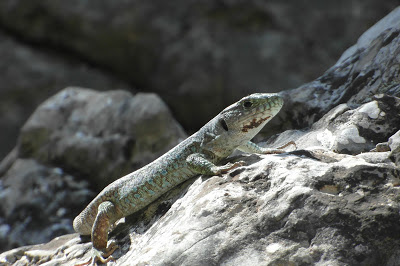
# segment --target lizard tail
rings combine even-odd
[[[97,211],[97,208],[91,208],[94,206],[90,206],[93,204],[89,204],[74,220],[73,223],[73,227],[75,231],[81,235],[90,235],[91,233],[93,224],[96,217],[96,213],[92,211],[92,209],[96,209]]]

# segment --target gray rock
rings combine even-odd
[[[134,96],[127,91],[112,91],[101,93],[92,90],[76,88],[67,88],[49,99],[39,106],[23,127],[20,134],[18,144],[19,156],[33,158],[44,164],[53,164],[61,166],[64,170],[87,178],[99,189],[120,177],[142,166],[158,157],[178,143],[186,137],[185,133],[172,117],[168,108],[157,95],[139,93]]]
[[[110,237],[116,239],[121,247],[114,254],[117,260],[115,265],[293,265],[398,265],[396,259],[400,253],[399,196],[398,167],[388,159],[390,153],[379,153],[373,152],[356,155],[338,154],[327,150],[313,148],[297,151],[292,154],[251,156],[243,157],[250,164],[227,175],[197,178],[189,182],[190,186],[172,197],[168,195],[151,205],[145,212],[153,209],[153,215],[146,216],[143,212],[121,221]],[[53,240],[57,245],[50,249],[48,244],[14,249],[0,255],[0,261],[21,265],[25,262],[47,265],[72,265],[86,260],[91,244],[84,238],[84,244],[76,234]]]
[[[0,127],[1,131],[0,146],[0,159],[3,159],[11,149],[15,146],[19,130],[38,105],[61,89],[72,85],[77,86],[88,87],[100,90],[123,89],[127,90],[130,88],[127,84],[112,77],[108,74],[87,64],[83,61],[74,59],[67,55],[62,55],[43,49],[32,47],[15,40],[0,32],[0,71],[1,75],[0,92]]]
[[[282,1],[277,0],[269,1],[252,0],[242,1],[176,1],[172,4],[163,0],[143,1],[116,0],[112,1],[80,0],[61,1],[47,0],[34,0],[28,1],[2,0],[0,4],[0,25],[11,33],[46,47],[53,47],[97,65],[103,66],[129,81],[138,88],[158,93],[171,107],[179,120],[187,129],[196,130],[228,104],[245,94],[256,91],[278,90],[296,87],[318,76],[336,61],[344,49],[350,46],[363,31],[398,5],[398,0],[382,0],[324,1],[323,5],[319,0],[300,1],[296,0]],[[189,109],[197,111],[197,119],[193,119]]]
[[[400,95],[400,86],[398,82],[398,74],[400,71],[400,58],[393,55],[400,54],[400,7],[394,10],[387,16],[362,35],[357,43],[346,51],[335,65],[325,72],[321,77],[294,90],[283,92],[286,96],[285,103],[286,101],[285,110],[279,114],[275,121],[269,126],[282,130],[282,126],[292,128],[298,128],[310,126],[324,115],[330,110],[340,104],[346,104],[354,108],[371,101],[374,95],[382,93],[399,97]]]
[[[136,95],[123,91],[97,92],[93,90],[69,87],[63,90],[40,105],[25,124],[21,130],[17,147],[13,151],[0,165],[0,199],[2,203],[0,207],[0,251],[23,245],[42,243],[62,234],[73,232],[72,220],[95,195],[93,190],[98,191],[114,180],[148,163],[158,157],[185,138],[186,134],[172,117],[168,108],[157,95],[140,93]]]
[[[279,136],[278,143],[283,144],[291,139],[296,139],[297,149],[306,149],[314,146],[319,147],[340,153],[355,154],[372,150],[379,144],[386,141],[396,132],[398,128],[392,125],[400,125],[400,118],[397,113],[400,113],[400,103],[399,98],[386,95],[377,95],[373,101],[366,103],[355,109],[351,109],[347,104],[341,104],[334,108],[312,126],[310,130],[292,131],[287,131]]]
[[[390,147],[391,153],[391,158],[396,164],[396,165],[400,167],[400,131],[397,131],[394,135],[389,138],[388,145]],[[399,181],[400,183],[400,180]]]
[[[7,229],[6,231],[0,234],[0,241],[3,250],[24,245],[41,243],[46,242],[57,236],[72,232],[72,217],[79,208],[96,195],[89,188],[89,183],[85,180],[80,180],[64,172],[61,168],[44,166],[31,159],[17,159],[12,166],[1,179],[0,194],[0,201],[3,203],[0,205],[1,221],[0,228]]]
[[[295,140],[299,149],[284,154],[274,155],[238,155],[230,160],[244,160],[248,164],[222,176],[196,177],[163,196],[144,210],[119,221],[110,236],[121,247],[113,254],[116,259],[115,265],[382,265],[399,265],[400,251],[400,208],[399,139],[399,100],[396,96],[399,87],[396,83],[398,53],[383,53],[386,48],[396,52],[400,46],[396,27],[381,34],[356,55],[352,55],[351,68],[347,72],[355,71],[355,65],[364,66],[357,71],[374,70],[383,74],[374,80],[382,86],[373,90],[373,81],[367,77],[365,83],[354,83],[355,76],[336,77],[350,64],[345,59],[322,77],[311,84],[324,83],[325,87],[309,87],[301,96],[301,88],[292,91],[294,101],[286,101],[286,109],[278,119],[297,114],[286,120],[288,124],[298,121],[311,126],[302,130],[286,131],[270,140],[267,145],[275,147],[290,140]],[[72,265],[85,261],[89,256],[91,245],[88,238],[74,234],[60,237],[46,244],[14,249],[0,254],[0,262],[18,265],[34,264],[51,265]],[[367,62],[365,55],[372,51],[372,47],[382,39],[386,39],[373,59]],[[377,145],[387,146],[391,150],[379,152],[368,151]],[[304,110],[299,111],[301,107],[313,106],[315,113],[306,114]],[[400,13],[398,8],[388,18],[398,17]],[[392,82],[390,86],[384,86],[382,81]],[[335,100],[330,93],[343,100]]]

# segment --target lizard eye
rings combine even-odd
[[[243,101],[243,105],[245,108],[249,108],[254,104],[250,101],[245,101],[244,103]]]

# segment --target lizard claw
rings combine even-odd
[[[105,252],[100,251],[93,247],[91,251],[91,256],[88,261],[85,262],[80,264],[76,264],[75,266],[83,266],[88,265],[90,264],[92,266],[97,265],[97,262],[104,264],[110,261],[114,261],[115,259],[111,255],[118,247],[115,242],[111,242],[109,246],[107,248]]]

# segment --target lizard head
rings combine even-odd
[[[202,148],[210,152],[218,157],[225,157],[232,153],[234,149],[253,138],[264,126],[269,121],[279,112],[283,104],[282,97],[274,93],[256,93],[245,97],[226,108],[200,130],[198,133],[201,137],[202,144]]]
[[[275,93],[255,93],[257,94],[252,94],[243,98],[237,102],[224,109],[220,114],[220,119],[219,121],[222,128],[227,131],[233,131],[237,134],[240,134],[249,140],[255,136],[264,126],[270,120],[278,113],[283,105],[283,101],[282,97]]]

